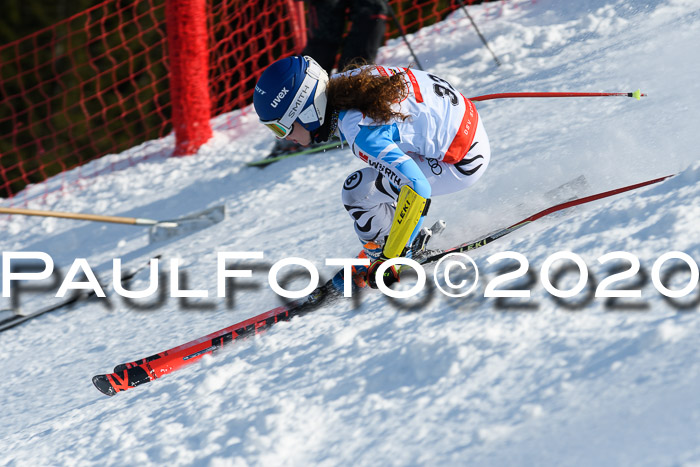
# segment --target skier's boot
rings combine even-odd
[[[404,256],[409,258],[413,258],[419,261],[422,252],[426,251],[429,241],[435,236],[439,235],[446,229],[446,223],[442,220],[437,220],[430,229],[423,227],[416,237]]]
[[[445,230],[446,222],[439,219],[430,229],[423,227],[410,247],[405,250],[403,256],[409,258],[419,259],[421,253],[425,251],[428,243],[432,237],[440,234]],[[371,264],[382,256],[383,245],[376,242],[366,242],[357,257],[360,258],[369,258]],[[353,281],[352,288],[353,291],[367,287],[367,266],[352,266],[352,277]],[[333,278],[333,286],[341,293],[344,289],[344,275],[342,269]]]
[[[380,244],[373,242],[366,242],[357,257],[363,259],[368,257],[371,263],[380,257],[382,253],[382,247]],[[354,291],[367,286],[366,282],[367,266],[352,266],[352,281],[353,279],[352,290]],[[333,278],[333,284],[336,289],[340,291],[344,291],[344,273],[341,269]]]

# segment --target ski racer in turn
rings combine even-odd
[[[293,56],[275,62],[264,71],[255,87],[254,106],[261,121],[279,138],[285,138],[303,145],[324,141],[335,135],[348,142],[352,152],[369,166],[348,175],[343,185],[342,199],[346,209],[354,221],[354,228],[371,263],[362,274],[370,287],[376,288],[377,268],[388,259],[410,254],[430,204],[431,197],[453,193],[472,186],[485,172],[490,160],[490,147],[487,133],[474,105],[445,80],[429,73],[403,68],[368,65],[348,70],[330,77],[311,57]],[[389,267],[384,274],[384,283],[388,286],[400,279],[397,267]]]

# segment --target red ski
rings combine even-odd
[[[330,280],[306,297],[276,308],[203,337],[146,358],[116,366],[113,373],[94,376],[92,380],[97,389],[109,396],[157,379],[190,364],[230,343],[253,335],[260,334],[279,321],[287,321],[296,316],[300,316],[316,309],[323,304],[342,296]],[[423,264],[432,263],[451,253],[467,251],[482,247],[536,220],[559,211],[660,182],[673,175],[652,180],[562,203],[541,211],[510,226],[499,230],[480,239],[443,250],[429,250],[414,259]]]
[[[314,309],[322,303],[329,295],[333,295],[335,290],[329,280],[325,285],[316,289],[313,293],[306,297],[276,308],[241,322],[181,345],[137,361],[121,364],[116,366],[113,373],[93,376],[92,381],[96,388],[106,395],[111,396],[134,387],[154,380],[190,364],[234,341],[262,333],[271,326],[280,321],[286,321],[295,316],[299,316]]]

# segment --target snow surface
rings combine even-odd
[[[102,464],[297,465],[694,465],[700,464],[700,392],[699,287],[673,305],[646,279],[639,284],[639,276],[617,285],[642,289],[642,298],[622,299],[623,309],[609,309],[602,297],[573,309],[552,299],[537,275],[546,258],[562,249],[580,254],[597,283],[611,273],[596,258],[621,249],[636,255],[648,276],[660,255],[681,250],[700,263],[700,131],[700,52],[700,4],[697,0],[595,1],[516,0],[505,4],[498,20],[480,5],[470,10],[504,65],[497,69],[462,12],[408,37],[425,68],[449,80],[468,96],[517,91],[632,91],[640,87],[648,98],[531,99],[488,101],[477,105],[492,142],[493,160],[484,178],[468,191],[434,200],[429,219],[446,218],[449,228],[433,245],[449,247],[511,224],[553,204],[549,191],[583,174],[588,183],[583,196],[671,174],[681,174],[662,183],[540,220],[471,254],[483,274],[475,295],[455,300],[437,293],[410,310],[373,291],[272,328],[266,335],[240,343],[183,370],[109,399],[92,387],[91,375],[108,372],[116,364],[164,350],[263,312],[281,303],[265,281],[270,264],[292,255],[313,261],[326,279],[334,272],[324,258],[354,256],[359,246],[339,197],[344,176],[363,165],[347,149],[285,160],[260,171],[243,164],[265,156],[273,141],[252,112],[223,116],[215,122],[215,137],[195,157],[169,158],[173,138],[146,143],[124,154],[109,156],[27,191],[27,198],[73,179],[82,189],[51,193],[44,203],[30,201],[30,207],[166,219],[225,203],[229,213],[224,223],[165,243],[149,244],[146,230],[134,227],[15,216],[2,218],[2,250],[49,252],[64,275],[75,258],[86,258],[110,295],[48,314],[0,334],[0,465]],[[209,298],[183,300],[166,297],[127,303],[111,290],[111,259],[121,258],[127,271],[143,266],[158,254],[165,273],[170,259],[179,259],[190,289],[209,290]],[[485,258],[504,250],[524,254],[535,274],[530,300],[510,299],[511,309],[500,309],[494,298],[483,298],[484,286],[507,261],[489,265]],[[216,298],[216,254],[221,251],[264,251],[265,259],[254,264],[253,278],[241,281],[228,299]],[[19,297],[23,314],[62,301],[54,297],[58,283],[47,283],[43,290],[26,291]],[[403,66],[411,61],[407,48],[397,39],[380,50],[379,63]],[[136,291],[148,286],[148,270],[142,269],[130,285]],[[679,290],[688,282],[687,267],[666,285]],[[576,275],[566,276],[560,287],[572,287]],[[0,309],[12,307],[9,299],[2,299]],[[584,300],[584,292],[565,303]]]

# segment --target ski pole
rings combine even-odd
[[[417,66],[421,71],[424,70],[420,63],[409,42],[404,31],[402,26],[398,20],[393,9],[388,0],[385,0],[385,3],[392,18],[400,33],[412,56],[415,61]]]
[[[534,221],[560,211],[613,196],[640,188],[656,184],[675,176],[675,174],[672,174],[643,182],[576,199],[559,204],[543,210],[526,218],[515,224],[492,233],[476,241],[465,243],[456,247],[443,250],[429,256],[428,261],[424,261],[423,263],[436,261],[452,253],[457,253],[471,250],[482,247],[504,236],[529,224]]]
[[[526,92],[508,93],[490,94],[468,98],[472,101],[482,101],[495,99],[512,98],[543,98],[566,97],[589,97],[612,96],[617,96],[632,97],[638,100],[647,95],[642,93],[639,89],[633,92],[619,92],[609,93],[601,92],[597,93],[579,92]]]
[[[39,210],[16,208],[4,208],[0,207],[0,214],[10,214],[36,216],[47,217],[63,218],[92,221],[126,224],[135,225],[158,225],[162,227],[177,227],[177,222],[165,222],[149,219],[89,214],[65,212]]]
[[[493,57],[495,62],[499,67],[501,64],[500,60],[497,57],[488,44],[487,41],[480,31],[471,15],[469,13],[463,0],[458,0],[460,5],[462,9],[473,26],[476,32],[480,38],[484,45],[486,47]]]

